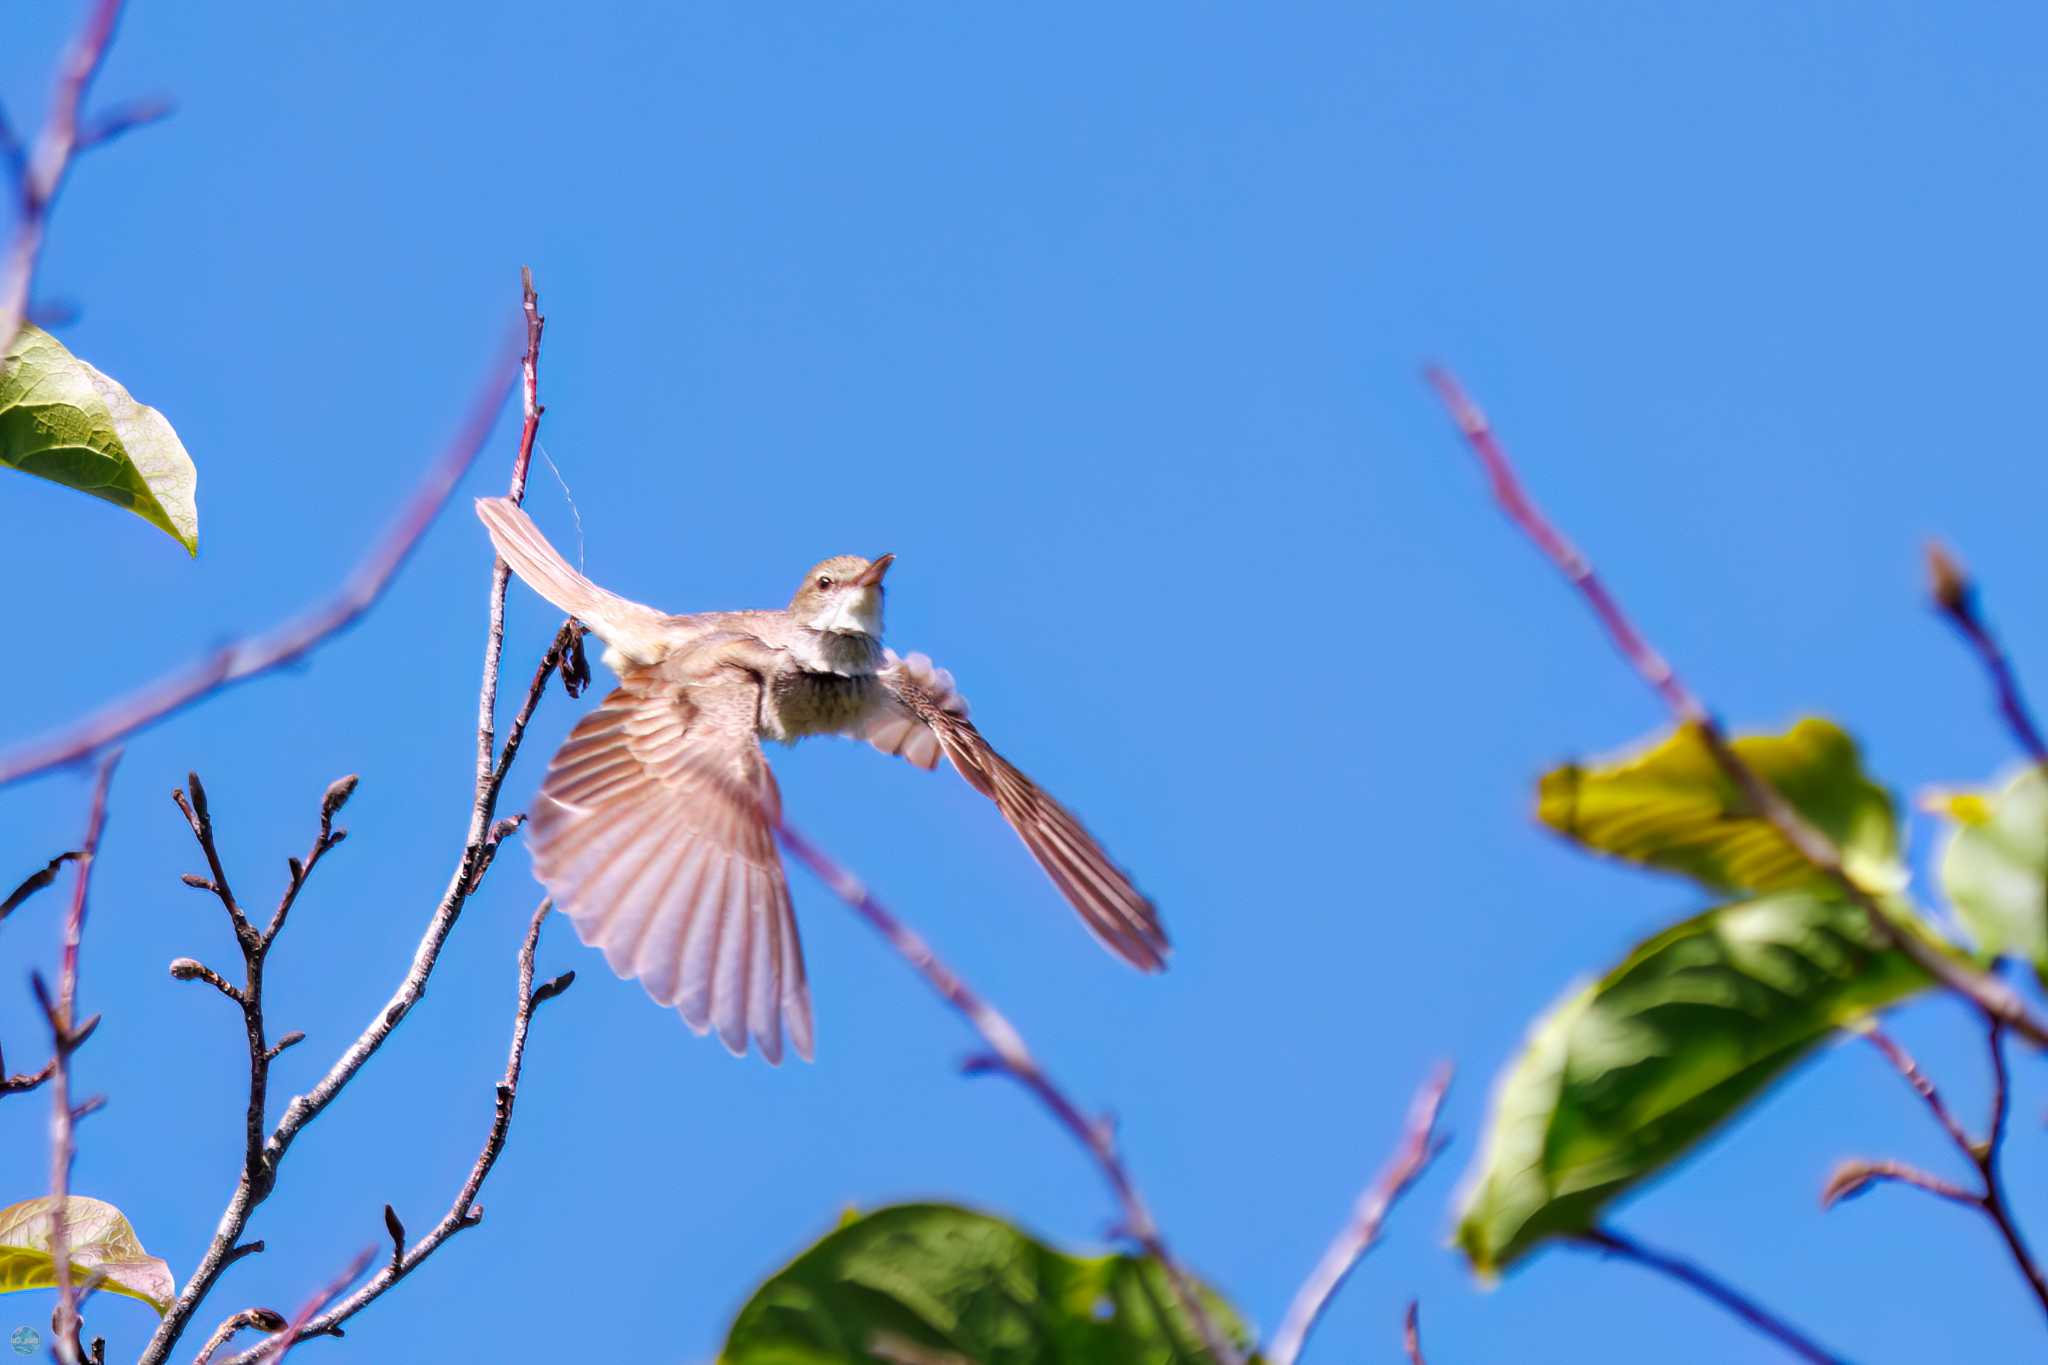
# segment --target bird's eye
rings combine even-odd
[[[831,588],[833,584],[833,579],[829,576],[820,576],[817,580],[816,585],[818,589],[823,590]]]

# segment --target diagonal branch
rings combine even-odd
[[[1864,1034],[1919,1096],[1961,1155],[1977,1174],[1981,1188],[1972,1191],[1896,1161],[1852,1160],[1839,1165],[1821,1194],[1823,1209],[1857,1195],[1880,1182],[1902,1183],[1979,1212],[1995,1227],[2013,1262],[2044,1310],[2048,1313],[2048,1278],[2034,1259],[2020,1230],[2001,1175],[2000,1154],[2009,1116],[2009,1077],[2004,1053],[2002,1024],[1994,1018],[1986,1022],[1993,1084],[1987,1137],[1981,1141],[1972,1137],[1947,1106],[1933,1084],[1910,1055],[1879,1029],[1869,1028]]]
[[[897,953],[982,1035],[992,1053],[968,1061],[969,1075],[995,1071],[1010,1077],[1037,1098],[1059,1124],[1071,1134],[1095,1162],[1121,1208],[1123,1231],[1160,1265],[1179,1304],[1213,1359],[1223,1365],[1243,1365],[1243,1356],[1227,1341],[1203,1303],[1194,1281],[1171,1254],[1157,1225],[1135,1186],[1118,1149],[1113,1126],[1107,1119],[1091,1119],[1042,1069],[1008,1019],[964,983],[917,934],[882,906],[858,879],[786,823],[774,809],[764,809],[784,846],[826,884],[831,891],[885,938]]]
[[[31,979],[53,1034],[50,1182],[51,1189],[50,1248],[57,1285],[57,1302],[53,1317],[54,1348],[61,1365],[76,1365],[80,1358],[79,1339],[78,1286],[72,1283],[68,1220],[69,1176],[75,1153],[74,1127],[82,1111],[72,1105],[70,1083],[70,1058],[96,1026],[97,1016],[80,1023],[76,1019],[79,959],[92,868],[104,827],[109,788],[119,752],[102,759],[94,785],[85,836],[78,859],[72,899],[64,924],[57,990],[53,999],[38,974]]]
[[[1589,604],[1617,649],[1664,701],[1677,723],[1693,730],[1753,811],[1773,827],[1787,844],[1862,911],[1879,941],[1893,947],[1934,980],[2038,1047],[2048,1047],[2048,1023],[2029,1011],[2021,998],[2002,981],[1951,959],[1941,949],[1893,920],[1878,900],[1845,869],[1840,850],[1735,752],[1719,723],[1636,628],[1580,553],[1532,503],[1485,417],[1449,372],[1432,366],[1426,375],[1488,475],[1496,498],[1512,522],[1537,545]]]
[[[338,1334],[339,1327],[407,1276],[455,1234],[480,1223],[484,1209],[475,1201],[507,1142],[522,1071],[527,1035],[537,1007],[565,991],[575,978],[573,970],[544,982],[535,982],[535,959],[538,937],[552,903],[543,900],[532,916],[518,955],[518,1000],[506,1068],[495,1088],[493,1118],[482,1150],[446,1215],[427,1233],[407,1248],[402,1224],[388,1204],[385,1209],[386,1225],[395,1245],[389,1263],[349,1295],[325,1310],[309,1315],[282,1338],[228,1360],[224,1365],[252,1365],[270,1345],[321,1335]]]
[[[123,0],[95,0],[86,22],[63,56],[52,104],[33,148],[25,151],[10,128],[0,135],[0,153],[13,171],[18,191],[18,218],[14,239],[0,271],[0,355],[9,350],[27,315],[30,294],[51,211],[77,152],[111,135],[96,132],[81,138],[81,109],[104,60],[123,9]]]
[[[114,702],[63,731],[0,756],[0,786],[80,760],[102,748],[235,685],[293,663],[355,624],[377,603],[485,445],[512,381],[494,367],[455,439],[427,473],[376,546],[357,564],[339,590],[324,602],[267,633],[230,642],[189,668],[174,672]]]
[[[1958,560],[1939,543],[1929,543],[1926,553],[1932,600],[1973,650],[1991,683],[2000,712],[2016,742],[2037,766],[2048,767],[2048,748],[2025,700],[2009,658],[1991,631],[1979,605],[1977,587]]]
[[[1322,1313],[1353,1268],[1377,1241],[1382,1223],[1396,1202],[1418,1180],[1449,1140],[1435,1135],[1436,1120],[1453,1071],[1445,1063],[1424,1084],[1415,1097],[1401,1144],[1381,1174],[1360,1198],[1348,1223],[1331,1243],[1294,1298],[1265,1356],[1270,1365],[1294,1365]]]
[[[1608,1229],[1597,1228],[1575,1235],[1572,1240],[1613,1257],[1629,1260],[1663,1275],[1711,1299],[1760,1332],[1778,1341],[1796,1356],[1815,1365],[1848,1365],[1842,1357],[1826,1350],[1751,1299],[1694,1264],[1649,1248]]]

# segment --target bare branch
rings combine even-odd
[[[2026,703],[2008,656],[1998,643],[1980,609],[1976,586],[1958,560],[1938,542],[1930,542],[1926,550],[1931,596],[1939,611],[1947,618],[1972,649],[1992,684],[1998,707],[2015,741],[2037,766],[2048,767],[2048,749]]]
[[[119,756],[117,751],[102,760],[95,780],[85,836],[81,846],[70,907],[64,923],[58,986],[53,1000],[37,977],[32,978],[52,1031],[53,1043],[50,1184],[53,1203],[50,1218],[50,1250],[55,1270],[58,1294],[52,1322],[56,1353],[62,1365],[77,1365],[81,1358],[78,1287],[72,1283],[67,1211],[70,1172],[75,1152],[74,1127],[80,1115],[70,1099],[70,1058],[98,1022],[96,1017],[81,1027],[75,1021],[80,949],[92,869],[104,827],[110,782]]]
[[[0,921],[4,919],[37,892],[51,885],[55,880],[58,872],[65,863],[78,859],[81,855],[76,851],[69,851],[51,858],[44,867],[28,877],[0,903]]]
[[[380,599],[486,443],[511,384],[510,377],[494,366],[457,437],[429,470],[379,542],[358,563],[336,593],[310,611],[264,634],[230,642],[193,666],[168,675],[112,703],[65,730],[0,756],[0,786],[83,759],[104,747],[237,684],[298,661],[360,620]]]
[[[262,1163],[245,1170],[203,1258],[163,1317],[139,1365],[162,1365],[195,1311],[218,1279],[230,1249],[238,1241],[255,1207],[268,1196],[284,1157],[297,1137],[335,1100],[422,997],[450,933],[489,864],[497,801],[511,761],[494,762],[495,704],[502,653],[503,613],[508,574],[500,560],[493,571],[479,707],[476,787],[464,846],[456,867],[423,932],[410,965],[389,999],[317,1083],[290,1101],[262,1145]],[[541,326],[529,276],[523,278],[523,300],[528,314],[528,346],[522,365],[530,410],[521,445],[524,452],[539,416],[534,391]],[[553,664],[537,671],[506,738],[507,751],[514,750],[547,685]],[[322,1318],[336,1323],[388,1286],[390,1266]],[[458,1223],[469,1227],[482,1215],[473,1205],[476,1190],[466,1184]],[[430,1232],[407,1259],[407,1269],[438,1242]],[[512,494],[522,495],[526,464],[522,458],[514,464]],[[549,653],[573,647],[575,633],[565,626]],[[488,1158],[472,1176],[478,1186],[497,1152],[487,1144]],[[500,1087],[501,1122],[509,1127],[510,1098]],[[324,819],[339,805],[331,787]],[[517,1046],[523,1050],[524,1018],[516,1026]],[[428,516],[445,498],[445,487],[435,495]],[[475,433],[479,445],[489,423]]]
[[[1823,1209],[1864,1192],[1877,1181],[1889,1181],[1909,1185],[1979,1212],[1993,1225],[2044,1312],[2048,1312],[2048,1279],[2030,1253],[2006,1194],[2000,1164],[2000,1153],[2009,1115],[2009,1078],[2003,1046],[2003,1025],[1995,1018],[1985,1020],[1992,1075],[1992,1093],[1987,1138],[1978,1142],[1956,1119],[1916,1061],[1882,1031],[1871,1027],[1864,1033],[1921,1098],[1960,1154],[1979,1176],[1980,1190],[1970,1191],[1895,1161],[1852,1160],[1839,1166],[1821,1194]]]
[[[1611,1230],[1597,1228],[1578,1235],[1572,1240],[1610,1256],[1630,1260],[1669,1278],[1709,1298],[1758,1331],[1774,1339],[1798,1357],[1816,1365],[1848,1365],[1843,1358],[1823,1348],[1754,1301],[1693,1264],[1646,1247]]]
[[[175,102],[166,96],[157,95],[126,102],[103,111],[86,122],[78,136],[77,151],[84,152],[100,147],[138,129],[165,119],[177,110]]]
[[[288,1324],[288,1320],[275,1310],[264,1308],[245,1309],[223,1321],[193,1361],[193,1365],[209,1365],[214,1353],[241,1330],[252,1327],[267,1333],[281,1332]]]
[[[339,1327],[411,1273],[453,1235],[480,1222],[483,1210],[475,1201],[507,1142],[521,1077],[527,1037],[533,1016],[541,1004],[564,991],[573,973],[535,984],[535,960],[538,938],[552,903],[543,899],[532,916],[518,955],[518,999],[511,1042],[504,1074],[494,1087],[493,1117],[482,1150],[445,1216],[408,1249],[403,1225],[389,1204],[384,1208],[385,1226],[393,1244],[389,1263],[346,1298],[324,1312],[309,1316],[296,1328],[298,1337],[339,1333]],[[254,1365],[261,1349],[232,1358],[226,1365]]]
[[[1420,1177],[1448,1142],[1435,1134],[1435,1125],[1453,1070],[1445,1063],[1425,1082],[1413,1100],[1402,1141],[1384,1169],[1359,1200],[1347,1225],[1340,1231],[1297,1292],[1266,1354],[1269,1365],[1294,1365],[1312,1331],[1343,1280],[1378,1239],[1381,1226],[1396,1202]]]
[[[1031,1093],[1094,1160],[1121,1209],[1123,1231],[1160,1265],[1179,1305],[1216,1361],[1229,1365],[1242,1365],[1243,1356],[1227,1341],[1204,1306],[1192,1279],[1173,1257],[1151,1213],[1134,1184],[1118,1150],[1113,1125],[1105,1119],[1090,1119],[1039,1065],[1012,1024],[939,959],[927,943],[880,904],[858,879],[782,820],[778,811],[764,809],[784,846],[826,884],[831,891],[880,934],[931,987],[983,1037],[993,1053],[968,1061],[967,1073],[1001,1072]]]
[[[311,1336],[324,1334],[311,1329],[310,1322],[326,1305],[342,1293],[358,1278],[374,1256],[374,1248],[366,1248],[356,1256],[340,1275],[313,1295],[295,1314],[282,1330],[255,1351],[247,1354],[251,1360],[260,1360],[265,1365],[279,1365],[294,1344]]]
[[[1425,1365],[1419,1334],[1419,1301],[1411,1299],[1407,1307],[1404,1317],[1403,1339],[1405,1352],[1411,1365]]]
[[[1665,703],[1679,725],[1692,729],[1752,810],[1775,829],[1785,842],[1861,910],[1879,941],[1893,947],[1946,989],[1957,993],[2037,1047],[2048,1047],[2048,1023],[2031,1013],[2017,994],[2000,980],[1952,960],[1936,946],[1893,920],[1878,899],[1845,869],[1840,850],[1735,752],[1721,726],[1636,628],[1593,571],[1591,564],[1533,505],[1482,412],[1447,371],[1432,366],[1426,374],[1469,445],[1487,471],[1496,498],[1512,522],[1537,545],[1588,603],[1616,647]]]
[[[51,106],[32,151],[24,155],[10,129],[0,141],[5,143],[6,158],[17,171],[19,210],[15,236],[4,265],[0,267],[0,355],[10,349],[28,311],[31,288],[51,212],[76,153],[84,147],[80,134],[81,107],[102,64],[122,11],[122,0],[95,0],[86,22],[63,57]]]

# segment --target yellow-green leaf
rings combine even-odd
[[[63,1209],[74,1285],[98,1275],[98,1289],[146,1302],[161,1316],[175,1299],[174,1279],[166,1262],[146,1253],[131,1225],[115,1206],[97,1199],[72,1195],[62,1202],[48,1195],[0,1209],[0,1293],[55,1287],[56,1263],[51,1248],[54,1212]]]
[[[1755,894],[1815,884],[1822,879],[1770,824],[1754,813],[1719,768],[1697,730],[1682,727],[1647,751],[1609,764],[1563,766],[1540,779],[1537,815],[1542,822],[1599,853],[1691,877],[1718,892]],[[1733,749],[1807,819],[1842,849],[1846,870],[1872,891],[1893,891],[1905,885],[1891,798],[1863,771],[1853,739],[1829,721],[1807,717],[1780,736],[1753,736],[1734,739]]]
[[[119,383],[69,352],[58,340],[33,325],[25,325],[0,362],[0,466],[15,468],[113,502],[172,535],[193,554],[197,545],[196,468],[167,419],[159,412],[135,401]]]
[[[1946,896],[1984,953],[1988,957],[2017,956],[2027,961],[2048,982],[2048,778],[2031,765],[1997,792],[1946,794],[1935,808],[1956,823],[1940,858],[1940,877]]]
[[[986,1214],[941,1204],[908,1204],[849,1218],[765,1283],[739,1311],[720,1356],[721,1365],[837,1365],[893,1359],[964,1365],[1195,1365],[1211,1358],[1153,1260],[1123,1255],[1071,1257]],[[1203,1289],[1204,1306],[1220,1329],[1247,1350],[1251,1339],[1241,1320],[1214,1294]]]
[[[1483,1147],[1466,1179],[1457,1239],[1475,1269],[1490,1277],[1547,1239],[1588,1230],[1610,1200],[1665,1169],[1741,1110],[1838,1027],[1926,987],[1928,979],[1901,954],[1881,947],[1861,909],[1807,892],[1788,892],[1708,910],[1649,939],[1597,981],[1576,989],[1542,1018],[1497,1085]],[[1925,934],[1916,923],[1896,919],[1901,931]]]

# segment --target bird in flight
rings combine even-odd
[[[942,756],[1001,812],[1092,933],[1113,953],[1144,972],[1163,968],[1169,946],[1155,909],[1073,816],[992,748],[971,721],[950,675],[917,653],[900,658],[882,645],[883,579],[894,558],[831,557],[810,569],[786,609],[669,615],[599,588],[566,562],[518,505],[502,497],[478,499],[477,509],[504,563],[535,591],[598,635],[620,685],[576,725],[550,764],[526,827],[535,873],[583,940],[700,1034],[713,1030],[735,1056],[746,1053],[749,1034],[765,1060],[780,1063],[784,1037],[806,1061],[813,1057],[813,1019],[800,943],[773,831],[780,795],[760,747],[763,738],[791,743],[812,735],[852,736],[930,771]]]

